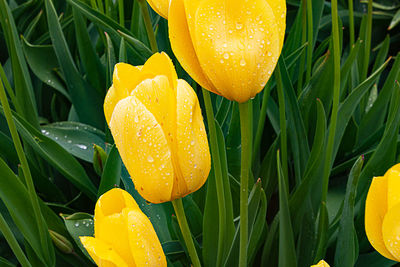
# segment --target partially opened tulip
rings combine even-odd
[[[328,263],[327,263],[323,260],[319,261],[317,264],[310,266],[313,267],[330,267]]]
[[[207,137],[197,96],[188,83],[183,80],[178,80],[176,72],[170,58],[164,53],[157,53],[150,58],[144,66],[135,67],[124,63],[117,64],[114,69],[113,84],[109,90],[105,100],[104,107],[105,115],[121,157],[134,182],[136,188],[143,198],[153,203],[158,203],[175,200],[199,189],[205,182],[209,173],[211,163]]]
[[[285,0],[255,0],[251,1],[237,0],[171,0],[169,10],[169,35],[173,52],[185,70],[203,87],[208,90],[232,100],[242,103],[252,98],[263,89],[270,77],[276,65],[282,49],[286,24],[286,5]]]
[[[95,212],[94,237],[79,237],[82,243],[89,254],[98,266],[115,266],[122,267],[145,266],[167,266],[166,259],[158,238],[150,221],[146,215],[142,213],[135,201],[130,194],[120,189],[112,189],[100,197],[96,203]]]
[[[377,177],[373,178],[368,194],[366,202],[365,215],[365,228],[367,236],[371,244],[379,253],[385,257],[395,261],[400,261],[400,164],[397,164],[387,171],[383,177]]]

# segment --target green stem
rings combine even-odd
[[[119,21],[121,26],[124,27],[125,27],[125,23],[124,8],[124,0],[120,0],[118,1],[119,15]]]
[[[239,262],[239,267],[243,267],[247,266],[247,256],[248,234],[248,189],[250,169],[252,146],[251,144],[252,140],[252,125],[251,120],[252,104],[251,100],[244,103],[239,103],[240,118],[241,138],[241,171],[240,194],[240,239]]]
[[[3,107],[4,113],[9,129],[16,151],[19,158],[26,182],[27,187],[31,203],[32,203],[33,211],[36,221],[40,237],[41,244],[44,251],[47,251],[48,245],[48,241],[47,237],[48,233],[45,225],[42,216],[32,177],[29,167],[28,162],[23,149],[22,144],[17,131],[15,124],[13,120],[12,114],[7,97],[3,84],[2,79],[0,79],[0,100]]]
[[[299,74],[297,86],[297,92],[299,96],[303,89],[304,70],[304,66],[306,62],[306,54],[302,53],[300,60],[299,70]],[[307,10],[306,6],[307,4],[306,0],[302,0],[302,5],[301,9],[302,15],[302,38],[301,43],[304,44],[306,43],[307,35],[307,27],[306,29],[307,21],[306,10]],[[312,44],[308,44],[309,47]]]
[[[154,31],[153,29],[151,20],[150,15],[148,9],[147,2],[143,0],[139,0],[139,5],[140,3],[143,18],[145,25],[146,30],[150,44],[151,48],[153,53],[157,53],[159,51]]]
[[[365,46],[364,53],[363,68],[361,80],[363,81],[367,78],[368,72],[369,63],[371,46],[372,26],[372,13],[373,7],[372,5],[373,1],[369,0],[368,3],[367,25],[366,34]]]
[[[308,41],[307,39],[308,44],[307,51],[307,63],[306,80],[306,84],[308,84],[311,78],[312,67],[312,63],[313,45],[314,44],[313,37],[313,15],[312,4],[312,0],[307,0],[307,23],[308,31],[307,29],[308,37]]]
[[[177,218],[181,231],[183,237],[190,257],[193,265],[195,267],[201,267],[200,261],[195,247],[191,233],[186,217],[183,205],[182,200],[181,198],[177,199],[172,201],[172,202]]]
[[[320,235],[317,252],[317,256],[322,257],[325,250],[326,242],[326,231],[325,227],[320,227],[326,225],[325,221],[327,216],[323,216],[324,212],[323,208],[326,202],[327,198],[328,189],[330,172],[331,172],[333,152],[336,129],[338,115],[338,111],[340,94],[340,64],[341,56],[339,36],[338,9],[337,0],[331,0],[332,23],[333,45],[334,72],[333,97],[333,103],[332,110],[331,121],[329,129],[328,141],[324,165],[322,194],[320,210],[319,223]]]
[[[279,63],[276,69],[276,74],[277,88],[278,94],[280,121],[280,134],[281,148],[282,168],[285,179],[289,178],[288,177],[288,166],[287,159],[288,161],[287,150],[287,138],[286,119],[285,104],[284,91],[281,74]]]
[[[271,82],[268,82],[266,87],[264,90],[262,102],[261,109],[257,126],[254,144],[253,155],[252,159],[253,159],[252,165],[254,166],[254,162],[260,150],[262,136],[265,125],[265,124],[267,117],[267,113],[268,101],[270,94],[271,86]]]
[[[225,201],[222,169],[218,143],[217,134],[213,109],[210,94],[210,92],[205,89],[202,90],[206,110],[208,126],[210,138],[210,145],[213,163],[217,194],[219,214],[219,222],[218,243],[218,247],[216,267],[221,265],[224,244],[225,232],[226,220],[225,205],[226,207]]]
[[[20,263],[22,267],[30,267],[32,266],[29,262],[21,248],[18,243],[14,235],[2,215],[0,213],[0,231],[4,236],[13,252],[16,257]]]
[[[352,50],[355,42],[355,34],[354,17],[354,12],[353,1],[355,0],[349,0],[348,3],[349,15],[349,19],[350,37],[350,50]]]

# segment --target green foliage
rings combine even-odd
[[[248,266],[309,266],[321,258],[335,266],[395,266],[393,262],[374,252],[365,235],[363,222],[365,197],[372,177],[381,175],[400,159],[400,1],[374,1],[372,13],[368,16],[367,1],[354,1],[354,12],[349,10],[348,1],[339,0],[339,41],[332,34],[331,1],[312,0],[312,17],[302,16],[306,1],[288,0],[287,35],[278,68],[262,93],[252,100],[253,110],[254,142],[249,187]],[[1,106],[0,127],[0,210],[2,216],[0,233],[0,266],[24,265],[24,256],[34,266],[94,266],[78,237],[93,234],[93,210],[96,199],[103,193],[115,186],[123,187],[135,198],[139,206],[150,219],[160,240],[170,266],[188,266],[189,260],[171,203],[149,204],[136,191],[115,147],[103,114],[103,100],[111,83],[114,64],[121,61],[140,66],[153,54],[139,1],[65,0],[61,1],[41,0],[0,0],[0,79],[6,90],[12,110],[12,116],[22,143],[39,199],[43,227],[65,237],[74,245],[74,254],[65,254],[55,246],[47,235],[49,247],[43,247],[25,178]],[[187,219],[203,266],[238,266],[240,221],[239,213],[241,136],[238,104],[213,94],[210,100],[215,116],[208,120],[208,130],[215,128],[215,142],[210,141],[211,149],[219,152],[205,187],[183,199]],[[333,40],[340,43],[340,93],[331,162],[326,163],[329,130],[332,126],[333,91],[335,62]],[[167,22],[148,7],[158,46],[174,60],[180,78],[190,79],[175,59],[168,40]],[[324,166],[329,166],[329,183],[327,201],[322,203]],[[223,187],[223,210],[219,203],[217,178]],[[206,96],[197,91],[206,118]],[[104,150],[100,161],[94,162],[95,148]],[[351,43],[350,18],[354,19],[354,44]],[[220,169],[220,177],[214,174],[215,167]]]

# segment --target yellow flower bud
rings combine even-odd
[[[158,14],[166,19],[168,18],[168,14],[169,2],[171,0],[147,0],[147,1],[154,11],[158,13]]]
[[[380,254],[389,259],[396,261],[400,261],[400,164],[397,164],[388,170],[383,177],[374,177],[371,184],[366,200],[365,217],[365,228],[367,236],[371,244]]]
[[[200,85],[208,90],[232,100],[239,102],[245,102],[261,91],[269,79],[276,65],[282,49],[286,24],[286,0],[254,0],[250,1],[236,0],[171,0],[169,8],[169,36],[174,53],[183,67]]]
[[[197,96],[188,83],[183,80],[178,80],[176,72],[170,59],[165,53],[157,53],[150,58],[143,67],[135,67],[122,63],[116,65],[114,71],[113,84],[107,94],[104,105],[105,115],[121,157],[127,169],[131,175],[136,188],[143,198],[153,203],[160,203],[177,199],[197,190],[204,184],[209,174],[211,163],[208,142],[200,107]]]
[[[166,259],[160,243],[152,225],[150,221],[146,215],[142,213],[132,196],[123,190],[115,188],[109,191],[101,196],[96,203],[95,214],[94,237],[79,237],[82,243],[89,254],[98,266],[117,266],[121,267],[136,266],[167,266]]]
[[[330,267],[328,263],[327,263],[323,260],[322,260],[318,262],[318,264],[310,266],[313,267]]]

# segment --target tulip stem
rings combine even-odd
[[[325,253],[327,236],[326,235],[327,222],[326,203],[328,191],[329,180],[332,164],[336,130],[340,97],[340,82],[341,78],[340,73],[340,67],[341,55],[339,34],[338,7],[337,0],[331,0],[332,26],[333,53],[334,67],[333,102],[332,109],[331,122],[329,128],[328,140],[325,158],[322,181],[322,191],[321,204],[319,214],[319,239],[316,256],[316,259],[321,259]]]
[[[182,200],[181,198],[177,199],[172,201],[172,202],[177,218],[181,231],[183,237],[190,257],[193,265],[195,267],[201,267],[201,264],[195,247],[189,226],[186,217],[183,205]]]
[[[4,115],[6,119],[13,142],[16,151],[22,168],[28,193],[29,195],[37,225],[40,238],[40,242],[43,250],[50,259],[50,255],[48,253],[48,233],[46,224],[42,217],[42,214],[40,209],[38,197],[36,193],[35,188],[32,177],[29,167],[28,162],[23,149],[22,144],[17,131],[16,126],[13,119],[12,113],[7,97],[3,84],[1,77],[0,80],[0,101],[3,108]]]
[[[213,109],[210,95],[209,91],[203,89],[202,91],[206,110],[210,140],[210,145],[213,163],[216,185],[218,203],[219,215],[218,245],[217,258],[216,266],[220,266],[221,264],[225,234],[226,220],[225,205],[226,207],[223,181],[223,177],[220,157],[219,150],[217,134]]]
[[[152,24],[150,16],[148,9],[147,2],[144,0],[139,0],[139,2],[141,9],[144,22],[146,30],[150,44],[152,52],[155,53],[156,53],[159,51],[155,35]]]
[[[247,256],[248,234],[248,188],[251,160],[252,144],[251,146],[252,138],[252,123],[250,119],[252,109],[251,100],[244,103],[239,103],[240,118],[241,138],[241,171],[240,194],[240,239],[239,262],[239,266],[243,267],[247,266]]]

